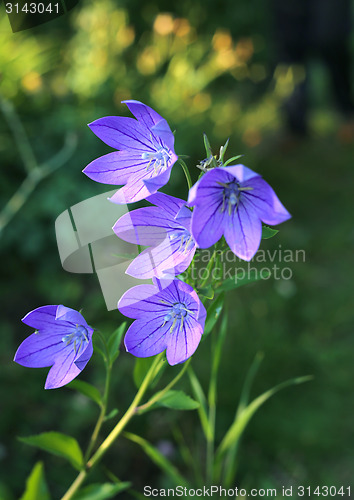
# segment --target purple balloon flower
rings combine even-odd
[[[28,313],[22,320],[26,324],[37,330],[22,342],[15,355],[14,361],[21,365],[32,368],[51,367],[46,380],[45,389],[51,389],[60,387],[69,383],[83,370],[93,353],[92,338],[93,329],[88,325],[83,317],[79,312],[61,305],[51,305],[40,307]]]
[[[120,150],[101,157],[90,163],[83,171],[87,176],[96,181],[107,184],[126,185],[110,198],[113,203],[124,204],[139,201],[154,193],[168,182],[172,167],[178,158],[174,151],[174,136],[167,122],[158,113],[148,106],[138,101],[132,100],[123,101],[137,119],[122,117],[110,116],[99,119],[88,125],[92,131],[104,142],[114,148]]]
[[[204,327],[206,315],[206,311],[197,294],[190,285],[176,279],[171,281],[154,279],[155,285],[138,285],[129,290],[123,295],[118,304],[118,309],[126,316],[136,319],[129,328],[125,336],[125,345],[128,352],[138,357],[150,357],[166,350],[167,361],[171,366],[186,361],[195,351],[200,341]]]
[[[139,254],[128,267],[126,273],[136,278],[147,279],[154,277],[175,276],[186,270],[192,260],[196,250],[196,244],[190,232],[192,213],[190,209],[185,206],[186,201],[161,193],[157,193],[148,197],[147,200],[157,206],[141,208],[125,214],[116,223],[113,228],[114,232],[123,240],[131,243],[149,247]]]
[[[188,203],[195,206],[192,218],[192,234],[199,247],[208,248],[218,241],[223,234],[232,251],[242,259],[249,261],[254,256],[258,249],[261,241],[262,227],[261,221],[267,224],[274,225],[286,221],[291,216],[282,204],[269,184],[263,180],[261,176],[242,164],[233,166],[215,168],[207,172],[190,190]]]

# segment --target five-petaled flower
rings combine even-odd
[[[137,119],[125,117],[110,116],[99,119],[88,125],[92,130],[103,142],[120,151],[113,152],[99,158],[90,163],[83,171],[87,176],[96,181],[107,184],[124,185],[121,189],[110,198],[113,203],[124,204],[139,201],[154,193],[168,182],[172,167],[178,158],[174,151],[174,136],[167,122],[158,113],[148,106],[138,101],[132,100],[123,101]]]
[[[171,366],[186,361],[195,351],[200,341],[203,332],[206,315],[206,311],[197,294],[191,286],[177,279],[171,281],[154,279],[154,285],[137,285],[126,292],[119,301],[118,308],[122,314],[135,320],[129,328],[124,340],[127,351],[138,357],[150,357],[166,350],[167,361]]]
[[[35,329],[35,332],[23,341],[15,354],[14,361],[23,366],[34,368],[47,367],[51,366],[45,384],[45,389],[51,389],[60,387],[69,383],[83,370],[93,353],[92,338],[93,329],[88,325],[83,317],[79,312],[61,305],[50,305],[40,307],[28,313],[21,321]]]
[[[198,246],[202,248],[208,248],[218,241],[223,234],[232,251],[242,259],[250,261],[258,249],[261,241],[262,227],[261,221],[267,224],[274,225],[285,221],[291,217],[270,186],[261,176],[243,165],[239,164],[234,166],[218,167],[207,172],[190,190],[188,202],[190,206],[194,206],[192,221],[192,234]]]
[[[192,213],[190,209],[186,207],[186,201],[161,193],[156,193],[146,199],[156,207],[145,207],[130,212],[122,216],[113,227],[114,232],[122,239],[131,243],[149,247],[141,252],[128,267],[126,273],[136,278],[145,279],[154,277],[176,276],[187,269],[196,251],[196,244],[190,232]]]

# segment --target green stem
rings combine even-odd
[[[96,442],[103,423],[106,415],[110,385],[111,378],[112,364],[110,363],[106,365],[106,377],[104,394],[100,413],[95,427],[91,437],[90,442],[86,451],[85,456],[85,463],[89,459]]]
[[[83,482],[86,478],[89,470],[96,466],[102,457],[114,442],[123,430],[130,420],[136,413],[137,407],[144,395],[156,373],[156,369],[160,363],[162,355],[158,355],[155,359],[144,379],[134,399],[126,412],[97,450],[87,463],[85,468],[79,474],[61,500],[71,500],[74,495],[78,490]]]
[[[146,403],[138,407],[137,410],[139,413],[145,410],[146,410],[163,397],[163,395],[167,393],[180,379],[183,375],[187,369],[191,360],[191,358],[189,358],[184,364],[184,365],[182,369],[170,383],[162,390],[157,393]]]
[[[217,253],[217,250],[214,250],[214,251],[206,268],[206,277],[202,282],[199,287],[200,288],[202,288],[207,285],[209,279],[210,269],[211,269],[215,258]]]
[[[185,162],[180,158],[179,157],[179,162],[181,165],[185,175],[187,181],[188,187],[189,191],[193,185],[192,182],[189,170]]]

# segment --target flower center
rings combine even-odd
[[[170,308],[168,312],[164,317],[164,321],[161,327],[162,327],[168,322],[172,321],[172,324],[170,328],[170,333],[172,333],[177,323],[178,323],[178,328],[183,329],[183,324],[188,315],[191,314],[191,311],[187,309],[186,304],[178,302],[173,304]]]
[[[235,181],[233,181],[229,183],[223,183],[219,182],[217,183],[223,187],[223,200],[222,205],[220,210],[223,214],[227,206],[228,210],[228,214],[231,215],[233,210],[235,214],[237,211],[241,195],[243,191],[250,191],[254,189],[251,187],[242,187]]]
[[[194,241],[192,236],[188,230],[186,229],[178,229],[174,231],[173,231],[170,237],[172,241],[178,239],[180,240],[180,244],[179,251],[185,253],[187,253],[194,245]]]
[[[77,354],[80,350],[82,346],[89,342],[88,333],[87,329],[84,326],[80,325],[76,325],[76,327],[74,331],[62,337],[62,341],[67,344],[65,345],[67,346],[73,343],[74,347],[75,354]]]
[[[168,151],[165,147],[159,147],[156,151],[152,152],[146,152],[142,153],[142,159],[149,160],[149,165],[148,163],[147,170],[153,165],[155,175],[157,175],[163,172],[167,168],[167,164],[171,157],[170,153]]]

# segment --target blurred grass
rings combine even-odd
[[[14,438],[54,429],[78,436],[82,443],[88,437],[96,409],[88,401],[66,389],[43,392],[45,370],[29,370],[13,364],[12,357],[19,343],[29,332],[19,319],[38,305],[61,303],[83,311],[88,322],[109,333],[122,319],[117,310],[107,313],[96,275],[70,275],[61,268],[55,241],[54,220],[71,205],[107,190],[81,174],[82,168],[93,159],[110,150],[87,129],[86,123],[108,114],[129,114],[120,101],[129,98],[139,99],[157,109],[176,131],[176,152],[189,155],[191,167],[204,157],[201,132],[206,132],[216,152],[230,135],[229,154],[245,153],[244,163],[265,176],[293,216],[273,239],[263,242],[261,248],[306,249],[306,263],[291,264],[294,275],[292,281],[264,281],[234,291],[228,298],[231,320],[222,366],[217,433],[220,438],[231,420],[246,372],[257,350],[266,353],[254,390],[255,395],[288,378],[309,374],[316,376],[314,382],[280,393],[255,416],[242,443],[238,483],[246,487],[266,487],[282,484],[325,485],[351,485],[354,460],[352,449],[354,400],[352,394],[353,364],[353,245],[352,200],[354,144],[338,140],[339,119],[325,101],[328,93],[321,69],[313,65],[313,89],[312,138],[286,149],[277,138],[282,126],[280,109],[283,99],[290,94],[297,76],[294,69],[274,66],[267,10],[259,3],[225,1],[219,9],[211,2],[180,2],[173,10],[168,2],[122,2],[86,0],[66,17],[28,31],[12,34],[5,16],[0,19],[0,93],[15,105],[39,161],[47,160],[59,149],[68,130],[79,133],[78,149],[65,166],[43,181],[7,228],[1,241],[2,262],[0,359],[2,364],[0,396],[0,499],[18,498],[36,459],[44,455],[18,442]],[[183,419],[183,435],[202,459],[203,455],[196,415],[179,415],[160,410],[134,421],[131,429],[154,443],[172,439],[170,429]],[[134,485],[165,484],[163,476],[132,446],[124,440],[110,452],[113,472],[125,480],[134,475]],[[4,120],[0,120],[1,185],[0,204],[5,203],[25,176],[12,136]],[[132,360],[128,355],[121,355],[113,381],[112,407],[125,408],[132,398]],[[46,460],[46,470],[55,499],[73,474],[55,457]],[[205,385],[209,374],[209,341],[201,344],[194,361]],[[186,197],[183,173],[175,166],[167,192]],[[83,379],[102,384],[100,359],[97,355],[82,374]],[[174,461],[186,473],[176,451],[172,452]],[[195,168],[191,173],[195,180],[199,172]]]

